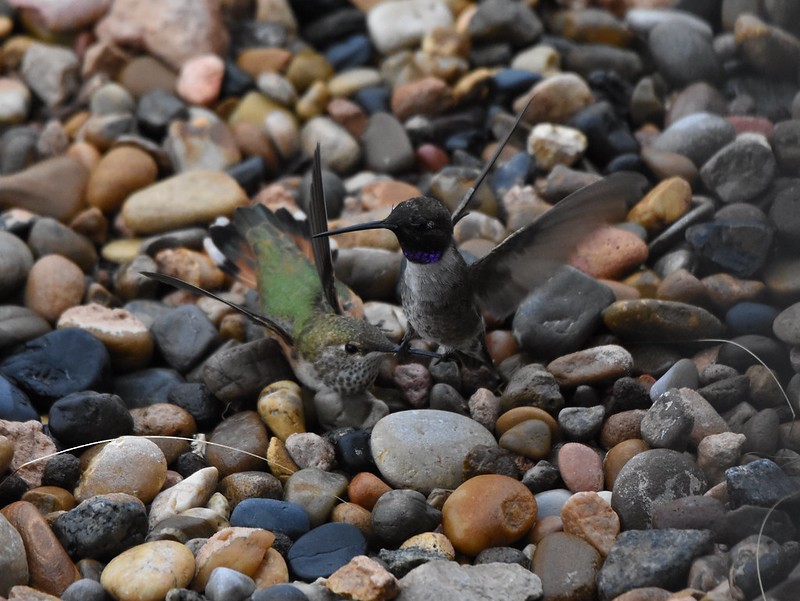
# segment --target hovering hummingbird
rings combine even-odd
[[[384,228],[395,234],[407,261],[401,283],[401,300],[410,326],[404,338],[405,345],[415,332],[423,338],[439,344],[462,361],[466,358],[493,367],[485,342],[485,329],[481,312],[497,320],[507,319],[535,286],[546,280],[588,233],[599,225],[623,220],[629,204],[639,199],[647,182],[643,175],[631,172],[616,173],[576,191],[555,205],[530,224],[516,231],[484,257],[468,265],[456,246],[453,236],[454,225],[465,216],[471,199],[524,114],[524,107],[518,115],[515,123],[452,215],[440,200],[425,196],[415,197],[397,204],[386,219],[316,233],[321,237],[362,230]]]
[[[147,276],[167,284],[216,299],[264,326],[276,335],[298,379],[307,387],[316,391],[333,391],[346,396],[359,395],[375,380],[382,360],[386,355],[400,351],[401,346],[387,339],[379,329],[366,321],[342,314],[335,281],[329,243],[325,238],[312,239],[316,270],[286,231],[285,223],[280,217],[262,205],[237,208],[230,224],[210,227],[209,234],[214,244],[226,258],[222,268],[258,292],[262,315],[182,280],[163,274],[143,272]],[[313,233],[327,224],[322,186],[319,150],[317,146],[314,159],[311,195],[316,201],[309,217],[310,228]],[[438,355],[421,349],[411,349],[413,354],[430,357]]]

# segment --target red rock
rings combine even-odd
[[[360,472],[353,477],[348,486],[348,496],[351,502],[355,503],[366,509],[371,511],[377,501],[384,493],[389,491],[392,488],[377,476],[369,472]]]
[[[589,491],[599,491],[603,489],[604,476],[601,461],[596,451],[581,443],[570,442],[563,445],[558,452],[558,465],[561,476],[568,489],[574,492]]]
[[[620,518],[607,502],[594,492],[578,492],[567,500],[561,512],[561,518],[565,532],[579,537],[590,543],[603,557],[607,556],[620,531]]]

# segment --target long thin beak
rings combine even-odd
[[[435,359],[439,359],[443,356],[438,353],[432,351],[411,347],[404,349],[407,354]],[[402,349],[398,344],[398,352]]]
[[[317,233],[313,236],[314,238],[334,235],[365,230],[385,228],[384,229],[394,230],[395,226],[382,220],[378,221],[373,221],[335,229]]]

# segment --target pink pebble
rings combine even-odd
[[[189,103],[203,106],[208,105],[215,101],[219,95],[223,78],[225,66],[221,58],[214,54],[205,54],[187,60],[181,68],[176,87],[179,95]]]
[[[568,489],[573,492],[588,491],[602,491],[604,478],[601,459],[596,451],[583,444],[571,442],[563,445],[558,454],[558,466],[563,480]]]

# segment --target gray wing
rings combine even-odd
[[[568,257],[581,240],[601,224],[623,221],[629,206],[640,199],[647,184],[646,178],[641,174],[630,172],[619,172],[577,190],[552,207],[532,223],[514,233],[487,255],[470,267],[470,280],[478,302],[482,309],[497,319],[503,319],[515,311],[522,300],[538,285],[548,278]]]
[[[325,297],[337,314],[343,314],[335,286],[334,270],[330,246],[330,240],[328,236],[315,237],[316,234],[327,231],[328,227],[327,210],[325,202],[322,181],[320,149],[321,145],[317,144],[314,154],[312,170],[311,195],[309,206],[309,227],[315,266],[320,279]]]

